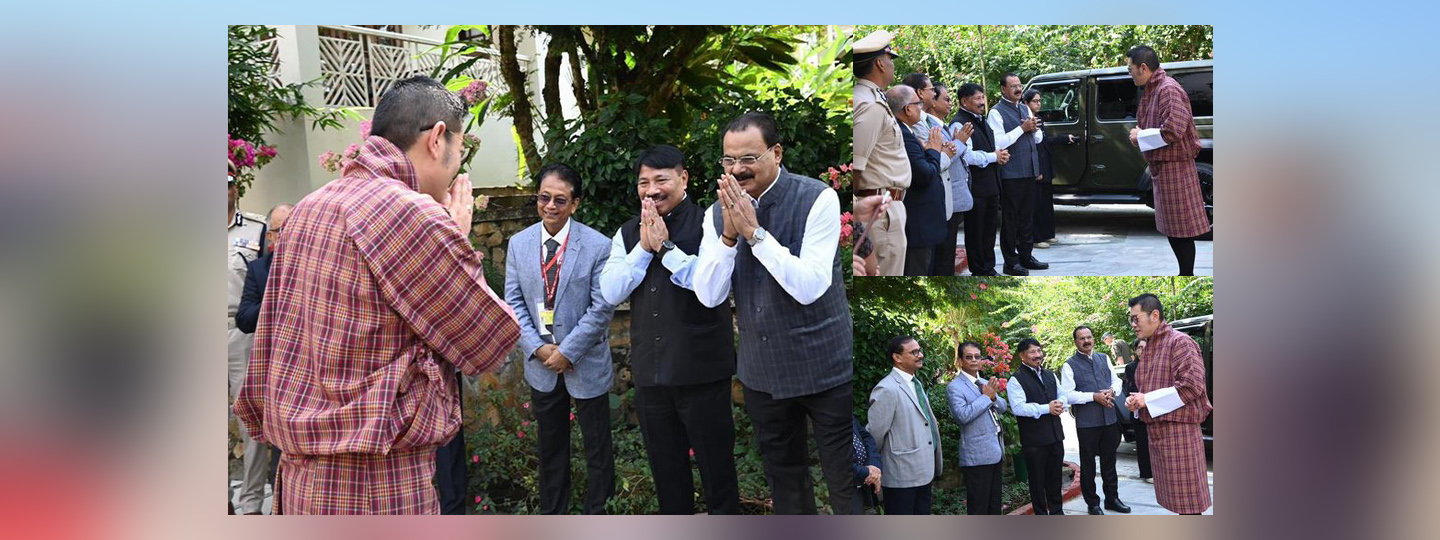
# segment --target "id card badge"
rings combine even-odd
[[[541,336],[551,336],[550,328],[554,323],[554,310],[545,309],[543,300],[537,303],[537,308],[536,312],[539,314],[540,322],[538,330]]]

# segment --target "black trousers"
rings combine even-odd
[[[1061,477],[1064,449],[1062,440],[1051,444],[1039,446],[1022,446],[1022,455],[1025,461],[1029,476],[1029,488],[1035,515],[1063,515],[1061,492]]]
[[[713,382],[679,386],[636,386],[637,414],[655,486],[661,514],[695,514],[695,506],[690,457],[693,448],[695,463],[699,470],[707,507],[710,514],[739,514],[738,483],[734,454],[734,425],[730,392],[731,378]]]
[[[1118,501],[1118,476],[1116,470],[1116,452],[1120,439],[1120,425],[1118,422],[1108,426],[1077,429],[1081,461],[1080,466],[1080,485],[1087,506],[1095,506],[1101,503],[1095,487],[1095,461],[1098,456],[1100,463],[1100,468],[1106,500]]]
[[[934,252],[934,247],[907,247],[905,255],[905,260],[903,268],[903,275],[908,276],[926,276],[930,275],[931,269],[931,263]]]
[[[953,213],[947,221],[947,233],[944,241],[935,247],[932,259],[930,276],[956,276],[955,259],[957,249],[957,238],[961,224],[964,219],[964,213]]]
[[[1033,228],[1033,241],[1038,243],[1056,237],[1056,226],[1053,199],[1053,186],[1049,180],[1036,183]]]
[[[1035,202],[1035,181],[1032,177],[1027,179],[1005,179],[1001,181],[1001,209],[1002,213],[1000,233],[1001,251],[1006,266],[1016,264],[1030,257],[1033,246],[1033,226]]]
[[[807,418],[813,427],[823,475],[829,490],[829,502],[833,513],[844,514],[852,507],[855,490],[852,480],[853,422],[851,410],[853,398],[853,383],[848,383],[810,395],[776,400],[768,393],[745,387],[746,409],[751,419],[767,480],[770,486],[776,514],[817,514],[809,469],[806,438]]]
[[[1000,223],[1000,195],[992,196],[975,196],[973,209],[964,213],[964,244],[966,248],[969,270],[972,275],[985,275],[995,272],[995,257],[994,253],[996,233]]]
[[[555,389],[550,392],[541,392],[532,388],[532,406],[539,428],[539,467],[540,513],[545,514],[568,514],[571,487],[570,470],[570,433],[569,406],[571,399],[565,387],[564,377],[558,377]],[[584,504],[584,514],[604,514],[606,501],[614,494],[614,462],[608,394],[588,399],[574,399],[577,419],[580,425],[586,456],[587,483]]]
[[[967,509],[969,515],[1002,515],[1001,509],[1002,483],[1002,461],[989,465],[961,467],[963,479],[967,494]]]
[[[884,498],[884,507],[887,515],[931,515],[933,481],[922,486],[907,488],[894,488],[882,487]]]
[[[468,483],[465,440],[462,427],[448,443],[437,448],[435,481],[439,495],[440,513],[444,515],[465,515],[465,501]],[[464,399],[458,395],[456,399]],[[462,390],[459,394],[464,395]]]
[[[1148,429],[1144,422],[1137,419],[1134,422],[1134,428],[1136,439],[1135,443],[1136,447],[1139,472],[1140,478],[1153,478],[1148,443]]]

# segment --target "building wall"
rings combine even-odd
[[[293,203],[338,176],[319,166],[318,156],[326,151],[342,152],[349,144],[360,142],[360,120],[344,119],[344,129],[319,130],[310,128],[309,119],[281,119],[275,123],[281,132],[266,135],[266,143],[277,147],[278,157],[258,173],[255,181],[239,205],[243,210],[262,214],[278,203]],[[528,184],[529,180],[520,178],[520,159],[512,121],[491,113],[477,133],[482,143],[469,166],[470,178],[477,188],[514,186],[518,184]],[[280,60],[280,79],[286,83],[314,80],[322,76],[317,26],[276,26],[279,33],[277,48]],[[518,47],[519,52],[532,58],[527,70],[527,86],[534,102],[540,102],[538,95],[541,83],[546,41],[533,39],[526,33]],[[571,81],[568,64],[561,64],[562,101],[568,117],[578,114],[573,97],[568,90]],[[405,34],[443,41],[447,26],[407,26],[402,27]],[[306,91],[307,101],[324,103],[320,88],[311,88]],[[370,119],[375,111],[370,106],[351,109],[364,119]],[[540,140],[543,134],[536,132],[536,139]]]

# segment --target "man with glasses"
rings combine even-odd
[[[578,206],[582,182],[577,172],[562,163],[544,165],[537,176],[537,211],[542,221],[512,236],[507,247],[505,297],[520,321],[520,350],[525,356],[524,374],[531,388],[532,410],[538,424],[540,510],[541,514],[569,514],[570,501],[570,405],[573,398],[586,452],[587,482],[582,509],[585,514],[604,514],[606,502],[614,493],[614,465],[608,393],[615,379],[607,333],[614,307],[601,294],[601,274],[609,253],[609,241],[604,235],[570,218]]]
[[[883,215],[856,215],[858,222],[868,225],[871,219],[875,220],[868,238],[873,244],[880,275],[897,276],[903,273],[907,248],[905,230],[907,208],[903,200],[911,182],[910,166],[905,149],[901,130],[885,100],[884,91],[895,79],[894,52],[888,48],[893,36],[887,31],[877,30],[856,43],[853,50],[853,68],[856,80],[853,90],[853,140],[854,196],[857,200],[874,195],[888,195],[891,201],[883,207]]]
[[[434,477],[436,448],[453,437],[461,424],[458,388],[448,373],[456,367],[470,375],[498,368],[520,335],[514,314],[485,284],[481,261],[467,239],[474,207],[470,181],[456,181],[464,141],[455,128],[464,121],[465,103],[433,78],[414,77],[400,81],[383,94],[376,108],[371,133],[344,174],[298,202],[284,223],[284,246],[275,252],[247,373],[234,409],[250,436],[280,448],[281,506],[285,514],[438,514]]]
[[[731,383],[735,370],[733,320],[729,306],[702,306],[693,292],[693,269],[703,235],[703,211],[685,192],[689,177],[681,150],[664,144],[643,152],[636,165],[637,190],[641,204],[639,215],[623,224],[611,240],[610,255],[599,278],[603,296],[610,305],[630,300],[631,373],[635,386],[636,410],[662,514],[693,514],[695,510],[690,451],[700,475],[709,514],[739,514],[738,483],[735,465]]]
[[[902,127],[902,133],[911,170],[912,184],[907,196],[910,202],[907,212],[906,232],[907,246],[904,270],[906,276],[930,276],[934,247],[943,241],[946,225],[945,205],[948,199],[945,195],[941,172],[943,158],[954,155],[954,145],[946,146],[939,126],[926,128],[923,146],[913,126],[924,126],[922,102],[911,87],[901,84],[886,91],[887,102]]]
[[[1049,265],[1033,258],[1033,229],[1036,183],[1040,173],[1039,155],[1036,146],[1042,139],[1035,119],[1028,108],[1021,103],[1023,86],[1018,76],[1007,72],[1001,79],[1002,100],[988,112],[987,122],[994,137],[994,148],[1008,150],[1011,158],[999,168],[999,176],[1001,180],[1000,198],[1002,218],[1000,235],[1001,251],[1004,261],[1003,273],[1016,276],[1027,276],[1030,270],[1048,269]]]
[[[752,420],[777,514],[817,513],[808,469],[807,418],[813,429],[833,513],[848,513],[856,488],[851,481],[852,431],[852,318],[844,290],[838,250],[840,218],[838,194],[825,183],[786,171],[781,165],[784,151],[775,120],[766,114],[750,112],[733,119],[724,130],[722,167],[717,202],[707,209],[693,283],[699,301],[710,308],[723,304],[733,289],[739,330],[737,376],[744,388],[745,406]]]

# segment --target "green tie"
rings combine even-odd
[[[937,442],[939,438],[938,431],[938,427],[934,421],[933,414],[926,395],[920,382],[917,377],[911,379],[921,406],[922,410],[929,425],[932,436],[932,441]]]

